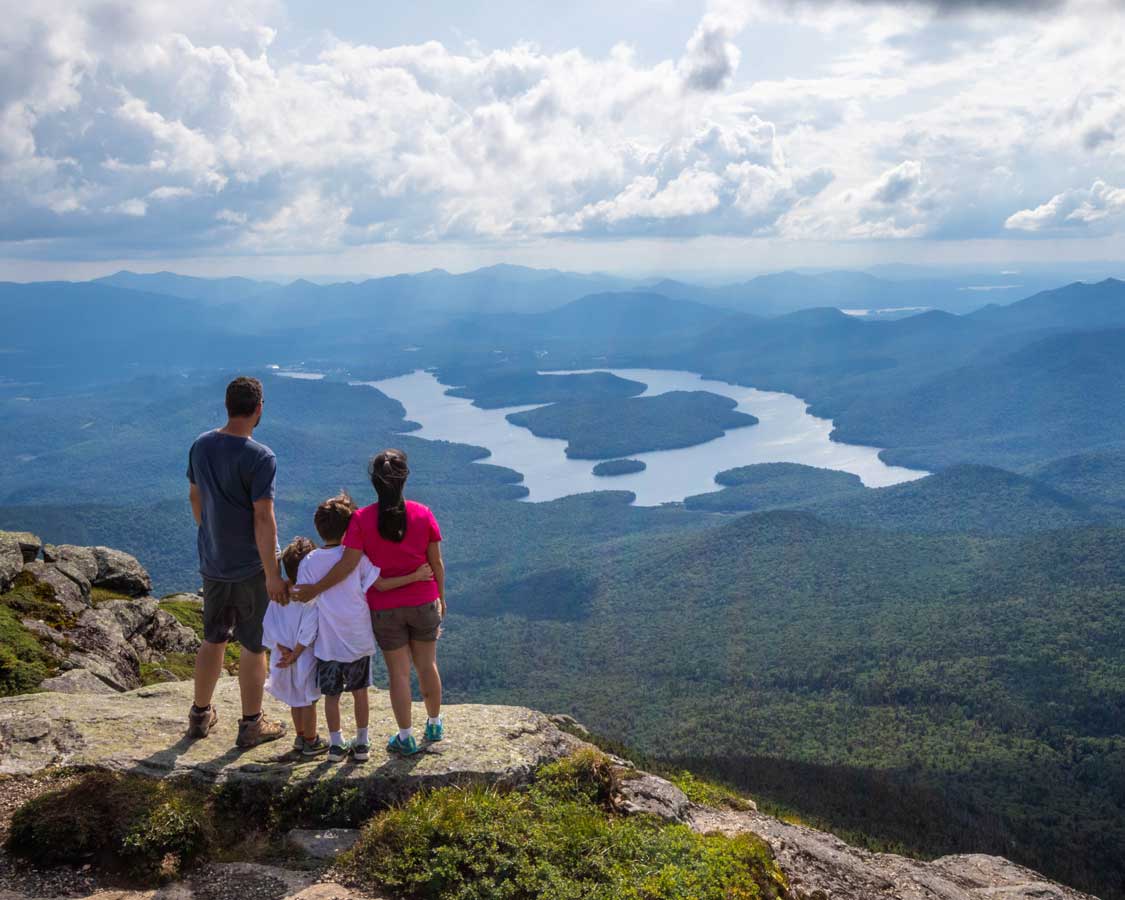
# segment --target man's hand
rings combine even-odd
[[[266,571],[266,588],[270,599],[282,605],[287,605],[289,601],[289,591],[287,583],[277,574]]]
[[[419,567],[413,574],[414,579],[417,581],[431,581],[434,577],[432,567],[427,563]]]

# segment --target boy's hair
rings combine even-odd
[[[335,543],[341,541],[347,530],[349,522],[357,507],[354,501],[346,491],[342,491],[338,494],[326,500],[318,506],[314,516],[314,523],[317,531],[323,541]]]
[[[256,378],[245,376],[238,376],[227,385],[225,403],[228,415],[233,418],[243,418],[252,416],[263,399],[263,390],[261,382]]]
[[[281,555],[282,564],[288,580],[292,583],[296,584],[300,562],[316,547],[311,540],[302,536],[295,538],[286,546]]]

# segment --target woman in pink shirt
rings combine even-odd
[[[436,662],[436,643],[445,614],[444,569],[440,547],[441,531],[431,511],[425,505],[404,499],[403,492],[409,473],[405,452],[389,448],[372,459],[368,471],[379,502],[355,511],[343,541],[344,556],[317,584],[294,588],[298,600],[307,601],[345,578],[365,555],[380,571],[381,579],[415,575],[412,582],[391,590],[377,583],[366,592],[374,633],[389,672],[391,705],[400,731],[389,740],[387,749],[407,756],[419,751],[412,729],[410,667],[417,672],[428,716],[425,732],[426,741],[439,741],[444,737],[441,716],[441,681]]]

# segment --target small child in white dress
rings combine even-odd
[[[285,605],[270,601],[263,623],[263,643],[270,652],[270,666],[265,688],[268,693],[290,707],[296,735],[293,749],[307,758],[328,752],[328,743],[317,734],[317,703],[321,696],[317,680],[317,663],[313,648],[318,632],[318,610],[316,600],[307,603],[291,602]],[[282,552],[282,565],[291,584],[296,582],[301,561],[316,548],[308,538],[297,537]]]

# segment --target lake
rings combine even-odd
[[[569,460],[564,453],[567,441],[540,437],[505,420],[510,413],[534,408],[540,404],[492,410],[476,408],[470,400],[450,396],[432,373],[420,370],[406,376],[355,384],[369,385],[404,404],[407,418],[423,426],[411,436],[481,446],[491,451],[486,462],[514,469],[523,475],[529,501],[547,501],[570,495],[601,490],[627,490],[635,493],[637,505],[654,506],[719,489],[713,477],[722,470],[758,463],[790,462],[854,473],[869,487],[882,487],[923,477],[929,473],[885,464],[878,457],[879,449],[830,441],[832,421],[809,415],[806,403],[793,395],[732,385],[683,371],[640,369],[596,369],[647,385],[642,397],[673,391],[707,391],[735,399],[738,410],[758,417],[759,424],[727,431],[722,437],[692,447],[635,454],[630,457],[646,462],[647,471],[614,477],[593,476],[594,460]]]

